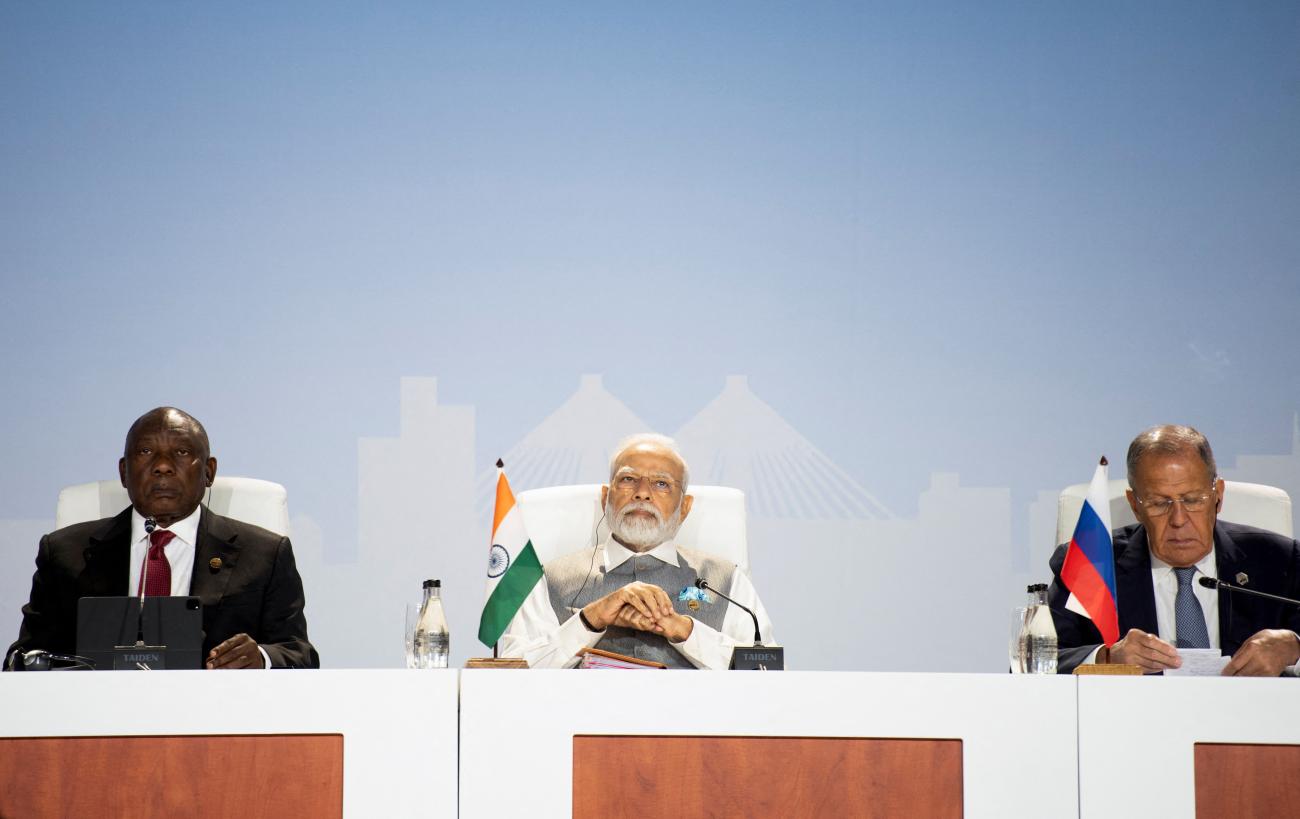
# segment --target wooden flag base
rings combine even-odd
[[[516,658],[509,657],[505,658],[471,658],[466,661],[465,669],[497,669],[501,668],[522,669],[526,669],[529,667],[526,661],[522,658]]]
[[[1142,668],[1134,664],[1081,664],[1074,669],[1073,675],[1114,675],[1125,676],[1134,675],[1141,676],[1143,673]]]

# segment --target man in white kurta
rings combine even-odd
[[[602,500],[612,537],[597,545],[551,561],[501,638],[502,656],[521,656],[534,668],[562,668],[577,665],[581,649],[594,647],[682,668],[726,669],[735,645],[752,645],[754,640],[754,620],[739,607],[693,586],[696,577],[755,612],[762,639],[772,642],[771,622],[746,573],[735,565],[699,551],[678,547],[673,540],[694,499],[686,492],[689,471],[671,439],[655,435],[639,435],[625,441],[612,460],[610,484],[602,488]]]

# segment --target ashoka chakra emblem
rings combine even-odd
[[[499,577],[506,571],[510,564],[510,558],[509,554],[505,548],[499,545],[494,544],[490,550],[488,572],[488,578],[494,578]]]

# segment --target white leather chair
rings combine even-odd
[[[289,517],[287,509],[287,493],[282,485],[260,479],[218,476],[203,501],[213,512],[264,528],[284,536],[289,536]],[[90,482],[66,487],[59,494],[56,512],[56,528],[78,523],[114,516],[131,504],[126,490],[118,480]]]
[[[516,496],[529,537],[542,564],[568,553],[591,547],[609,536],[609,528],[602,518],[599,483],[534,489],[522,492]],[[713,486],[690,486],[687,493],[694,497],[693,507],[679,531],[676,541],[681,546],[696,549],[735,563],[748,572],[748,559],[744,492],[738,489]]]
[[[1291,498],[1284,490],[1266,485],[1235,481],[1225,481],[1223,501],[1219,516],[1222,520],[1256,527],[1294,538]],[[1062,491],[1058,499],[1057,544],[1068,543],[1072,535],[1090,484],[1083,483],[1071,486]],[[1109,491],[1111,526],[1117,529],[1137,522],[1126,498],[1127,480],[1110,480]]]

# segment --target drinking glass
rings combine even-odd
[[[420,614],[421,604],[408,602],[405,606],[405,660],[407,669],[417,668],[417,663],[414,637]]]
[[[1021,633],[1025,626],[1028,613],[1028,607],[1021,606],[1014,609],[1010,625],[1009,648],[1010,673],[1020,674],[1025,672],[1022,659],[1022,647],[1020,641]]]

